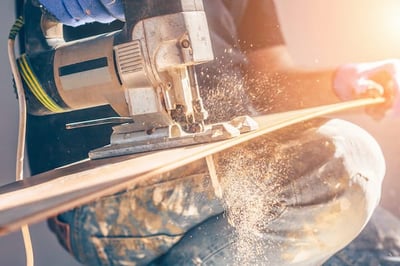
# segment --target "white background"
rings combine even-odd
[[[306,67],[321,67],[334,66],[343,62],[354,61],[366,61],[391,57],[400,57],[400,1],[394,0],[337,0],[333,1],[323,0],[277,0],[278,11],[282,22],[282,27],[290,50],[297,63]],[[11,182],[14,178],[15,154],[16,147],[18,107],[12,85],[7,55],[7,40],[9,29],[14,20],[14,0],[2,0],[0,11],[1,22],[0,31],[0,78],[1,82],[0,91],[0,184]],[[400,209],[397,207],[395,193],[400,190],[397,174],[400,168],[397,161],[400,156],[400,145],[398,139],[400,132],[400,119],[385,119],[378,123],[364,116],[353,115],[348,118],[363,126],[373,134],[381,145],[387,158],[388,170],[385,183],[382,203],[396,213],[400,215]],[[77,265],[67,253],[63,251],[43,222],[31,228],[37,266],[72,266]],[[19,233],[14,233],[0,238],[0,266],[9,265],[17,266],[26,264],[22,241]]]

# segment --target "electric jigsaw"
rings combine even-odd
[[[109,145],[90,152],[89,157],[93,159],[202,143],[230,138],[256,128],[257,124],[248,117],[239,117],[225,123],[207,124],[207,114],[200,96],[195,66],[213,60],[213,51],[202,0],[127,0],[123,1],[124,21],[122,28],[109,32],[68,42],[64,38],[64,26],[33,0],[27,0],[25,6],[25,53],[17,61],[24,83],[29,113],[37,115],[44,115],[70,111],[104,105],[109,105],[118,113],[119,117],[106,117],[96,120],[74,122],[66,125],[70,129],[109,123],[115,124]]]

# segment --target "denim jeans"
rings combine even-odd
[[[155,178],[156,182],[150,182],[109,197],[103,198],[60,215],[48,222],[64,247],[84,265],[308,265],[320,265],[351,242],[366,225],[379,201],[382,180],[385,172],[385,164],[380,148],[371,136],[357,126],[341,120],[316,119],[283,129],[214,155],[218,178],[224,194],[222,199],[215,196],[206,165],[202,160]]]
[[[326,262],[323,266],[374,266],[378,265],[383,266],[393,266],[400,265],[400,220],[389,212],[380,207],[378,207],[375,211],[370,221],[357,238],[354,240],[342,250],[338,252]]]

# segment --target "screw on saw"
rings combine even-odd
[[[181,42],[181,46],[186,49],[190,47],[190,41],[187,39],[183,39]]]

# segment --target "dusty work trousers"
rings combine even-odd
[[[201,160],[191,165],[157,177],[145,184],[67,212],[50,221],[50,226],[66,249],[85,265],[308,265],[320,265],[354,239],[366,224],[379,201],[382,180],[385,170],[383,155],[378,145],[370,135],[358,127],[342,120],[317,119],[289,127],[218,154],[214,158],[217,168],[217,175],[223,191],[223,200],[215,196],[215,187],[211,183],[205,162]]]

